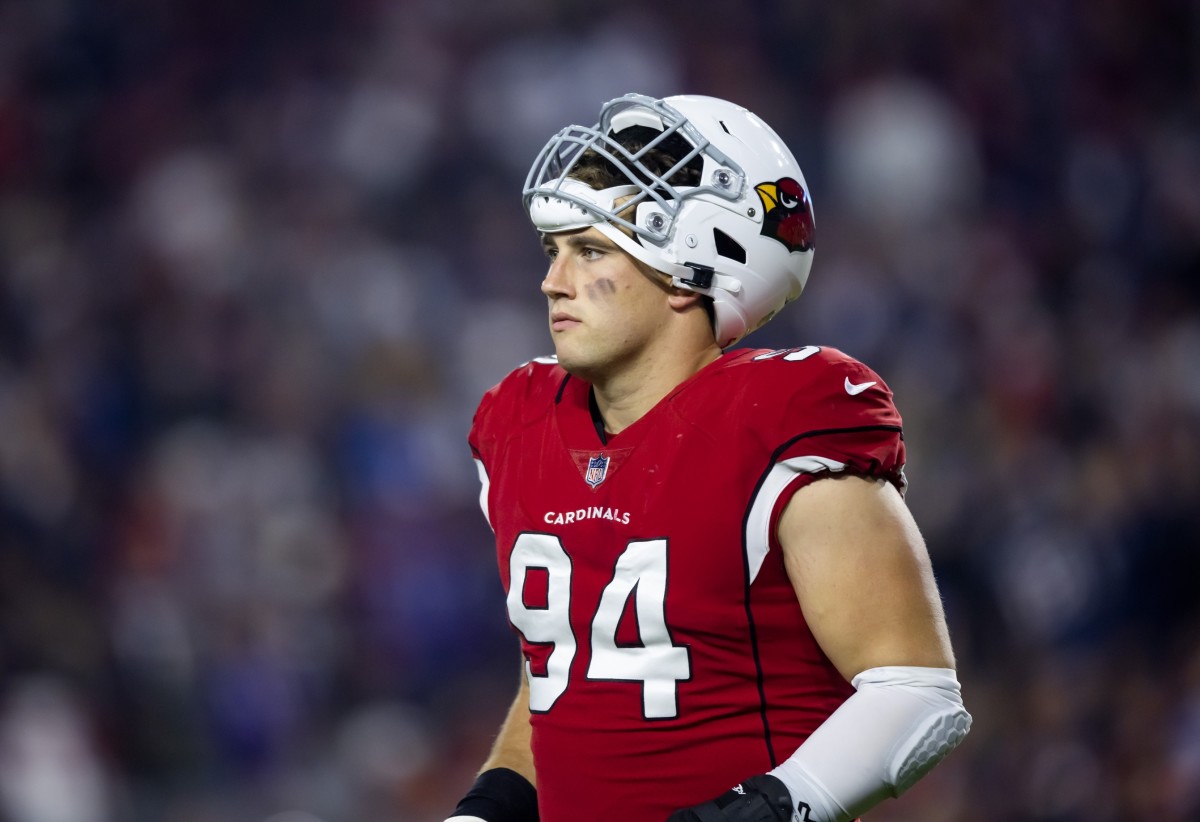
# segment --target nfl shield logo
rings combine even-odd
[[[593,489],[605,480],[610,458],[602,454],[589,457],[587,469],[585,476],[585,480]]]

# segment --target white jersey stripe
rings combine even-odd
[[[840,472],[845,470],[846,464],[832,459],[816,456],[801,456],[785,460],[773,466],[753,499],[744,534],[751,584],[756,579],[770,547],[770,526],[771,514],[776,502],[792,480],[799,474],[817,474],[825,471]]]
[[[479,500],[480,506],[485,517],[494,532],[495,528],[490,519],[488,501],[490,486],[490,480],[488,476],[482,460],[476,458],[475,462],[481,486]]]

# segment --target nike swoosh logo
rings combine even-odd
[[[872,386],[876,385],[878,381],[870,381],[858,384],[853,384],[847,376],[844,385],[845,390],[849,395],[854,396],[860,394]]]

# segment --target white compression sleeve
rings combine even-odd
[[[795,802],[809,805],[813,822],[843,822],[851,820],[888,796],[899,796],[957,746],[968,732],[972,721],[962,702],[960,685],[953,669],[893,666],[868,669],[853,678],[854,693],[784,762],[769,773],[785,783]]]

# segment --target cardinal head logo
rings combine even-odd
[[[811,205],[806,190],[792,177],[785,177],[776,181],[760,183],[754,187],[764,207],[764,219],[760,233],[782,243],[791,252],[812,250],[815,228]]]

